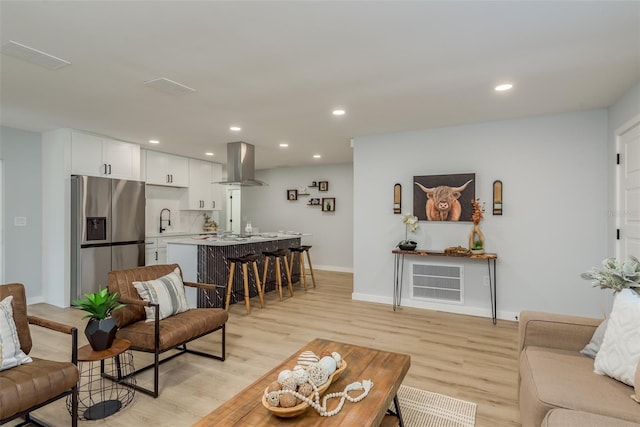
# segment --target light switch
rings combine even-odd
[[[15,218],[14,216],[14,226],[26,226],[27,224],[27,218],[25,217],[20,217],[16,216]]]

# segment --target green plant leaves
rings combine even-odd
[[[84,294],[84,298],[73,301],[72,305],[78,309],[79,309],[90,313],[82,318],[92,318],[100,320],[109,317],[113,311],[117,310],[124,307],[124,304],[119,303],[119,294],[117,293],[110,294],[106,288],[94,293]]]

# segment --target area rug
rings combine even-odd
[[[401,413],[406,427],[473,427],[475,424],[476,404],[447,396],[402,385],[397,394],[400,405]],[[390,409],[394,409],[393,403]]]

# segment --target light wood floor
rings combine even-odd
[[[279,302],[272,291],[266,297],[266,308],[261,309],[257,298],[252,298],[252,313],[247,315],[243,304],[233,304],[227,326],[227,360],[222,362],[193,355],[183,355],[161,366],[160,395],[157,399],[138,393],[130,406],[104,420],[81,422],[80,425],[125,427],[145,425],[162,426],[189,426],[244,388],[265,372],[314,338],[319,337],[409,354],[412,360],[404,384],[478,403],[476,426],[520,426],[520,417],[517,402],[517,322],[501,321],[494,327],[490,319],[408,308],[402,308],[394,312],[390,306],[351,300],[353,274],[322,271],[316,271],[317,287],[306,292],[296,285],[295,297]],[[31,355],[69,361],[69,341],[66,336],[31,326],[34,344]],[[74,309],[62,309],[43,304],[29,306],[29,313],[78,326],[82,331],[87,320],[80,320],[84,313]],[[54,426],[69,426],[70,420],[65,404],[61,400],[34,413]],[[219,334],[201,339],[190,347],[205,349],[214,345],[219,348]],[[148,361],[148,355],[135,352],[135,363],[139,366]],[[151,386],[151,372],[143,374],[138,382]],[[80,345],[87,344],[84,335],[80,332]]]

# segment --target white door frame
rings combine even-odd
[[[615,223],[614,225],[616,230],[620,230],[624,222],[625,216],[630,213],[625,210],[622,185],[624,168],[621,164],[616,166],[615,179],[615,204],[616,208]],[[621,154],[622,147],[621,139],[624,134],[636,126],[640,124],[640,113],[615,130],[616,154]],[[615,257],[619,259],[622,257],[627,258],[629,254],[623,253],[624,229],[620,232],[623,234],[620,239],[616,239],[614,247],[615,253]]]

